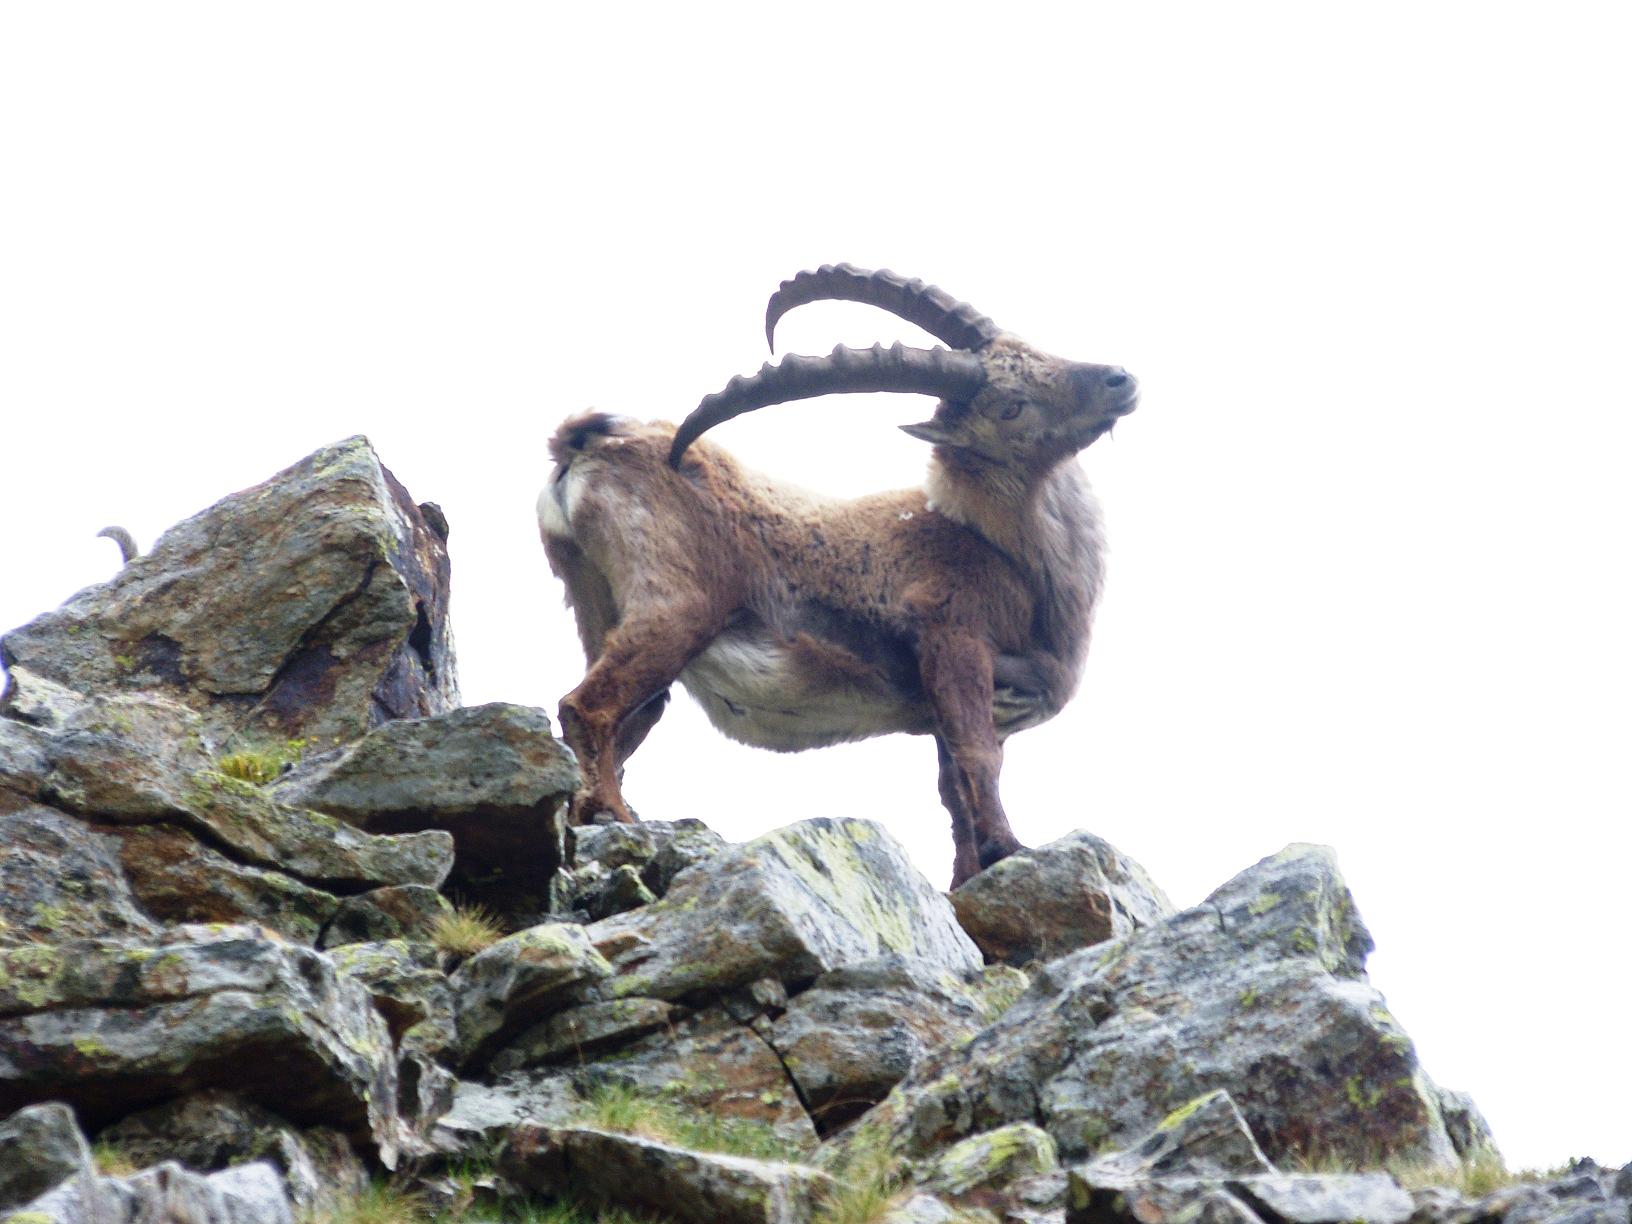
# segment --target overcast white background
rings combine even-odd
[[[1395,5],[1016,5],[602,6],[215,3],[6,6],[0,13],[0,502],[5,530],[0,627],[20,624],[117,569],[104,524],[123,523],[147,546],[169,525],[340,437],[364,432],[416,498],[441,502],[450,522],[463,697],[554,706],[581,674],[579,647],[541,554],[531,513],[554,423],[584,406],[673,419],[763,357],[763,300],[795,270],[842,259],[933,279],[1039,346],[1080,359],[1125,364],[1144,384],[1141,410],[1085,456],[1113,542],[1108,585],[1082,694],[1060,719],[1010,742],[1003,791],[1016,831],[1032,845],[1086,827],[1140,860],[1182,906],[1291,840],[1332,843],[1378,944],[1370,969],[1437,1080],[1475,1095],[1514,1165],[1632,1160],[1627,1037],[1629,833],[1629,283],[1626,42],[1601,6]],[[882,819],[938,884],[951,866],[930,741],[901,738],[784,758],[725,742],[682,696],[629,769],[627,792],[647,817],[699,816],[734,838],[821,813]],[[778,476],[843,495],[918,482],[925,449],[893,428],[927,414],[925,400],[864,396],[773,408],[720,429],[715,439]],[[790,315],[778,337],[793,352],[924,336],[879,310],[823,304]]]

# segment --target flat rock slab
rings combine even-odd
[[[397,1138],[395,1066],[387,1028],[362,984],[339,974],[323,954],[278,940],[252,927],[178,928],[160,942],[88,940],[0,949],[0,1111],[43,1100],[62,1100],[93,1128],[142,1107],[207,1087],[229,1087],[298,1121],[337,1125],[356,1139],[375,1142],[387,1164],[393,1162]]]
[[[1019,1002],[966,1046],[932,1056],[860,1123],[852,1142],[880,1138],[911,1155],[925,1155],[968,1135],[1016,1121],[1038,1121],[1052,1135],[1065,1161],[1080,1160],[1106,1145],[1127,1146],[1205,1092],[1227,1090],[1270,1160],[1316,1150],[1358,1163],[1379,1155],[1448,1165],[1458,1158],[1439,1113],[1437,1095],[1418,1064],[1414,1047],[1362,974],[1370,940],[1328,849],[1297,845],[1242,872],[1202,904],[1123,938],[1048,962]]]
[[[544,1194],[571,1193],[613,1206],[657,1211],[684,1224],[809,1224],[818,1201],[834,1183],[826,1174],[807,1166],[697,1152],[637,1136],[585,1128],[554,1128],[526,1126],[516,1128],[500,1156],[500,1173],[524,1188]]]
[[[875,823],[853,819],[819,818],[791,825],[744,844],[726,849],[679,874],[662,901],[591,925],[589,935],[615,967],[614,995],[672,999],[715,994],[768,977],[787,983],[809,981],[831,969],[892,954],[915,958],[955,972],[977,971],[982,963],[978,950],[958,926],[947,900],[912,866],[900,845]]]
[[[198,710],[210,740],[223,744],[231,737],[299,738],[324,747],[351,741],[385,720],[446,712],[458,705],[454,658],[447,624],[448,558],[439,513],[428,517],[380,462],[365,438],[355,436],[320,450],[262,484],[235,494],[165,532],[150,552],[128,563],[112,581],[81,591],[60,608],[0,638],[0,661],[81,693],[140,691],[168,695]]]
[[[1139,864],[1093,834],[1080,831],[1039,848],[1023,850],[989,867],[949,895],[959,921],[989,961],[1020,965],[1035,960],[1050,960],[1072,951],[1126,935],[1171,915],[1175,908]]]

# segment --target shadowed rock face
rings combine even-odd
[[[326,447],[254,488],[235,494],[166,532],[149,553],[130,562],[112,581],[81,591],[63,606],[0,638],[0,661],[85,694],[139,691],[173,697],[197,710],[210,742],[300,739],[324,747],[351,741],[385,720],[446,712],[458,704],[457,681],[447,614],[449,571],[446,543],[361,436]]]

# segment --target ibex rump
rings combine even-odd
[[[1074,456],[1136,406],[1136,383],[1120,368],[1067,361],[1036,351],[938,288],[840,264],[785,281],[767,309],[767,337],[784,311],[812,299],[839,298],[883,305],[955,348],[836,349],[828,358],[789,357],[706,398],[679,428],[588,412],[565,421],[550,444],[556,466],[538,502],[541,530],[550,566],[565,584],[590,664],[583,681],[560,703],[562,728],[584,778],[570,817],[579,823],[602,811],[631,821],[618,784],[621,766],[661,716],[672,682],[684,683],[720,731],[749,744],[787,752],[895,732],[934,735],[938,746],[941,798],[953,817],[954,887],[1019,847],[998,798],[1003,740],[1058,713],[1078,685],[1102,575],[1099,511]],[[732,416],[766,405],[830,393],[885,390],[927,393],[940,399],[932,419],[903,429],[934,446],[926,487],[840,501],[783,486],[744,468],[698,435]]]

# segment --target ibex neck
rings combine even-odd
[[[1050,638],[1065,656],[1086,648],[1088,624],[1101,587],[1103,542],[1099,505],[1078,462],[1068,459],[1038,481],[1006,472],[972,473],[949,466],[936,458],[931,461],[926,490],[931,508],[977,532],[1014,561],[1034,582]]]

